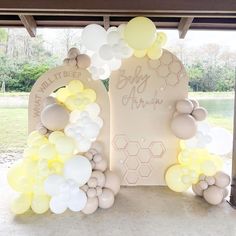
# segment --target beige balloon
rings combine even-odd
[[[108,170],[105,172],[105,176],[106,180],[105,183],[105,187],[111,189],[115,195],[119,192],[120,188],[121,181],[117,174],[116,174],[113,172]]]
[[[213,185],[214,186],[211,186],[203,192],[203,196],[206,201],[210,204],[213,205],[217,205],[221,203],[224,198],[223,190],[222,189],[218,187]]]
[[[91,63],[90,57],[88,55],[84,54],[79,54],[81,55],[78,55],[76,59],[77,61],[77,66],[80,68],[85,69],[89,67]]]
[[[49,96],[45,98],[44,103],[44,107],[49,105],[57,103],[57,102],[56,98],[52,97],[53,96]]]
[[[92,149],[94,149],[98,152],[96,153],[100,153],[101,154],[103,150],[103,146],[101,142],[97,141],[95,142],[93,142],[92,147]]]
[[[79,49],[74,47],[73,47],[71,48],[70,48],[67,54],[67,57],[70,58],[76,58],[80,53]]]
[[[207,176],[206,179],[207,184],[210,185],[214,185],[215,183],[215,178],[212,176]]]
[[[176,109],[179,113],[183,113],[190,114],[193,110],[193,105],[191,101],[187,99],[182,99],[184,100],[179,100],[176,105]]]
[[[108,166],[107,160],[103,159],[99,162],[97,163],[95,163],[95,165],[94,169],[97,170],[104,172],[107,168]]]
[[[214,177],[215,179],[215,185],[221,188],[223,188],[227,187],[230,183],[230,176],[223,172],[220,171],[216,173]]]
[[[97,185],[101,187],[104,187],[105,183],[105,175],[100,171],[93,171],[91,175],[91,178],[96,178],[97,181]]]
[[[199,186],[198,184],[194,184],[193,186],[192,184],[192,189],[194,193],[198,196],[203,196],[203,191]]]
[[[198,121],[202,121],[206,119],[208,113],[206,109],[202,107],[199,107],[193,110],[195,111],[192,112],[192,116]]]
[[[193,107],[194,109],[198,107],[199,107],[199,102],[198,101],[194,99],[190,99],[191,103],[192,101]]]
[[[88,198],[91,198],[96,197],[97,193],[96,189],[94,188],[90,188],[87,190],[87,194]]]
[[[52,104],[47,106],[42,110],[41,115],[41,121],[44,126],[49,130],[53,131],[60,130],[64,129],[67,124],[68,124],[69,120],[69,114],[67,110],[62,106],[58,104]]]
[[[85,214],[91,214],[95,212],[97,210],[98,206],[98,198],[96,197],[92,197],[94,198],[89,198],[88,197],[87,202],[83,210],[81,211]]]
[[[110,208],[114,203],[114,192],[113,194],[112,190],[105,188],[104,188],[101,195],[98,198],[99,203],[99,207],[105,209]]]
[[[177,137],[181,139],[189,139],[193,137],[196,133],[197,131],[197,127],[195,119],[190,115],[184,114],[180,114],[173,118],[173,119],[171,123],[171,129],[176,136]]]

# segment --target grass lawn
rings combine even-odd
[[[25,108],[0,108],[0,152],[14,151],[18,151],[23,149],[26,143],[27,131],[27,109]]]

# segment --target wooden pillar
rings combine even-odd
[[[232,161],[232,174],[231,191],[230,198],[229,202],[232,207],[236,208],[236,68],[235,70],[235,77],[234,100],[234,112],[233,135],[233,144]]]

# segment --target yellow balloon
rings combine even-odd
[[[72,95],[68,97],[67,98],[65,101],[65,106],[71,111],[76,110],[77,109],[76,102],[77,97],[74,95]]]
[[[7,175],[7,179],[9,184],[15,191],[24,193],[28,193],[32,192],[34,181],[34,180],[31,175],[27,172],[27,169],[23,162],[18,162],[20,163],[17,163],[10,168]]]
[[[57,154],[55,147],[53,144],[46,144],[42,146],[41,147],[39,150],[39,158],[45,159],[49,160],[55,158]]]
[[[201,165],[201,169],[203,174],[207,176],[213,176],[215,175],[217,171],[217,167],[216,166],[212,160],[205,160]]]
[[[15,214],[22,214],[26,212],[30,207],[31,205],[32,195],[30,194],[23,193],[21,194],[13,200],[10,207],[12,212]]]
[[[49,207],[49,203],[50,199],[49,196],[45,195],[41,195],[35,194],[32,199],[31,207],[33,211],[37,214],[42,214],[48,211]]]
[[[78,80],[72,80],[74,81],[70,81],[67,87],[69,91],[72,95],[74,95],[83,91],[84,87],[82,83]]]
[[[158,32],[157,35],[157,37],[154,44],[160,47],[162,47],[166,44],[167,40],[167,35],[163,32]]]
[[[144,50],[135,50],[134,52],[134,56],[138,58],[142,58],[143,57],[147,54],[147,50],[146,49]]]
[[[50,143],[51,143],[55,144],[57,139],[61,137],[64,137],[65,135],[63,132],[59,131],[55,131],[51,133],[48,138]]]
[[[35,138],[39,138],[43,136],[37,131],[35,131],[31,132],[28,136],[28,138],[27,142]]]
[[[64,88],[60,88],[56,93],[56,99],[61,102],[64,103],[66,100],[71,94],[69,90],[65,87]]]
[[[40,136],[42,137],[35,137],[31,139],[28,139],[28,145],[31,147],[38,147],[44,144],[48,143],[48,141],[46,137],[44,136]]]
[[[153,45],[150,49],[149,47],[147,54],[150,59],[154,60],[158,60],[162,55],[162,50],[161,48],[154,45],[154,47]]]
[[[143,50],[149,48],[154,42],[156,38],[156,28],[154,23],[149,19],[145,17],[136,17],[130,20],[125,28],[124,35],[125,40],[131,48],[135,49],[136,50]]]
[[[90,89],[85,89],[83,92],[83,96],[86,98],[92,103],[96,101],[96,94],[94,90]]]
[[[48,165],[50,169],[53,173],[60,174],[61,174],[64,166],[63,162],[64,160],[58,157],[57,159],[50,161],[49,161]],[[70,155],[68,158],[68,160],[70,156],[71,157]]]
[[[26,158],[28,158],[34,160],[38,160],[38,147],[28,147],[24,149],[23,157]]]
[[[176,192],[183,192],[187,190],[191,185],[191,183],[185,184],[187,183],[183,183],[182,178],[184,175],[181,166],[177,164],[177,165],[172,166],[169,168],[168,169],[165,175],[165,180],[168,187],[172,190]]]
[[[73,139],[69,137],[65,136],[57,139],[55,144],[57,152],[62,155],[72,155],[74,153],[76,146],[75,148],[75,143]]]

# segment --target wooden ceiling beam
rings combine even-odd
[[[182,17],[179,23],[178,28],[179,34],[179,38],[183,39],[186,36],[187,32],[189,29],[192,23],[194,18],[192,17]]]
[[[28,15],[19,15],[19,17],[22,23],[28,32],[31,37],[35,37],[36,35],[36,30],[37,26],[36,22],[33,17],[34,16]]]

